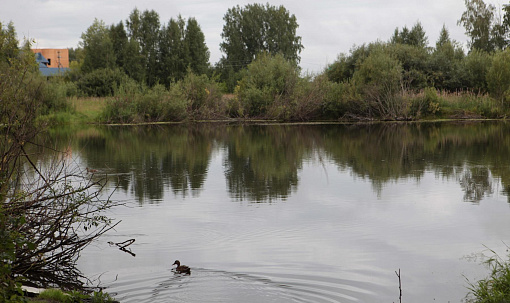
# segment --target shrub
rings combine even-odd
[[[293,91],[299,79],[299,70],[297,66],[280,55],[272,56],[266,53],[261,53],[248,67],[243,77],[239,82],[239,86],[236,90],[237,97],[242,107],[245,114],[251,117],[262,117],[277,118],[282,115],[285,116],[281,111],[285,112],[291,101]],[[270,114],[269,110],[271,106],[276,106],[277,110],[273,107]]]
[[[436,89],[432,87],[428,87],[418,94],[414,96],[410,97],[410,114],[416,118],[419,118],[423,116],[433,115],[437,115],[441,109],[441,105],[442,101]]]
[[[493,58],[493,63],[489,69],[487,73],[487,83],[490,94],[495,98],[499,100],[503,103],[510,102],[510,48],[506,50],[496,53]]]
[[[363,62],[353,76],[353,80],[352,84],[356,87],[363,97],[368,106],[366,115],[371,116],[375,115],[384,118],[395,118],[402,115],[406,115],[407,105],[402,101],[404,100],[400,94],[401,88],[402,67],[399,61],[385,52],[382,47],[372,51],[368,57]]]
[[[47,82],[43,89],[43,106],[41,114],[46,114],[53,113],[59,111],[66,111],[71,110],[67,101],[67,85],[62,82]]]
[[[401,64],[402,80],[410,88],[414,91],[422,89],[427,86],[426,64],[429,58],[429,54],[425,48],[413,45],[396,43],[394,44],[385,45],[384,51]]]
[[[355,86],[349,81],[341,83],[329,82],[325,82],[321,85],[324,92],[323,96],[322,109],[322,114],[323,118],[335,119],[339,119],[346,115],[354,115],[361,114],[366,111],[359,106],[363,105],[362,98],[357,91]]]
[[[111,69],[105,68],[103,69],[98,69],[84,75],[78,80],[77,85],[80,90],[85,96],[98,97],[104,97],[113,96],[116,90],[119,86],[124,85],[130,82],[135,82],[120,69]]]
[[[186,100],[175,94],[170,93],[165,89],[163,85],[157,85],[150,89],[144,88],[140,88],[136,85],[130,84],[122,85],[117,90],[115,97],[108,100],[105,108],[100,116],[100,120],[111,123],[134,123],[149,122],[172,121],[182,121],[186,116]]]
[[[222,97],[222,91],[219,84],[215,81],[211,79],[206,75],[195,75],[190,69],[184,78],[172,86],[170,90],[171,96],[176,100],[181,100],[180,103],[186,103],[186,108],[187,116],[193,119],[202,119],[223,118],[227,116],[227,105],[225,101]]]
[[[463,79],[463,86],[472,90],[477,93],[483,93],[487,92],[487,74],[492,64],[492,56],[481,50],[473,49],[465,58],[462,65],[461,72]]]

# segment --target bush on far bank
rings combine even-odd
[[[108,99],[106,106],[99,118],[101,122],[112,123],[134,123],[182,121],[188,119],[194,120],[201,119],[208,119],[225,118],[227,115],[227,105],[222,96],[223,94],[218,83],[210,79],[205,75],[198,76],[189,71],[185,78],[171,85],[170,89],[166,89],[164,85],[159,84],[149,88],[132,83],[128,83],[119,86],[116,90],[114,96]]]

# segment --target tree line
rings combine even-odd
[[[185,20],[179,15],[176,19],[172,18],[165,24],[161,25],[159,15],[153,10],[140,11],[134,8],[126,21],[108,26],[101,20],[95,19],[93,24],[82,34],[80,48],[76,50],[80,71],[86,74],[101,69],[119,69],[132,79],[153,86],[157,83],[168,85],[175,80],[182,79],[188,68],[196,74],[206,73],[209,65],[209,51],[205,43],[205,37],[195,17]]]
[[[71,50],[72,67],[62,84],[65,95],[115,97],[102,117],[103,122],[124,122],[180,120],[191,118],[259,118],[293,120],[336,119],[344,117],[364,117],[380,119],[414,119],[429,116],[445,116],[458,115],[463,111],[473,116],[504,117],[510,100],[508,50],[510,39],[510,5],[506,5],[500,10],[482,0],[465,0],[466,10],[457,22],[464,27],[470,40],[467,54],[459,41],[451,39],[447,28],[443,27],[434,46],[430,46],[426,33],[419,21],[412,27],[396,28],[392,36],[385,42],[378,41],[353,47],[349,54],[342,54],[320,74],[304,76],[299,68],[300,54],[304,47],[296,31],[299,25],[295,16],[282,6],[255,4],[231,7],[225,14],[221,45],[222,57],[214,67],[209,63],[209,53],[203,33],[197,20],[191,17],[186,20],[180,16],[161,24],[158,13],[153,10],[140,11],[135,8],[125,20],[108,26],[97,18],[83,34],[79,48]],[[221,97],[221,93],[233,93],[233,97],[226,100]],[[464,94],[459,97],[451,94]],[[467,102],[458,102],[460,98]]]

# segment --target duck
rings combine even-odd
[[[179,260],[177,260],[171,265],[177,265],[177,268],[176,266],[175,271],[178,273],[191,274],[191,272],[190,267],[189,267],[185,265],[181,265]]]
[[[99,171],[95,169],[89,169],[87,166],[86,171],[89,173],[95,173]]]

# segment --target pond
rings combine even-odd
[[[122,223],[84,251],[79,262],[80,269],[88,276],[97,279],[122,302],[399,302],[399,280],[395,272],[401,270],[402,302],[460,302],[468,292],[466,278],[473,282],[489,274],[479,258],[489,247],[504,256],[510,236],[510,125],[504,122],[442,123],[334,125],[235,125],[213,124],[124,127],[100,127],[52,132],[53,139],[66,145],[77,165],[98,170],[93,177],[109,176],[104,195],[125,203],[107,214]],[[191,267],[191,275],[178,275],[170,270],[176,259]],[[122,242],[129,239],[137,240],[129,247],[136,256],[118,250],[106,242]]]

